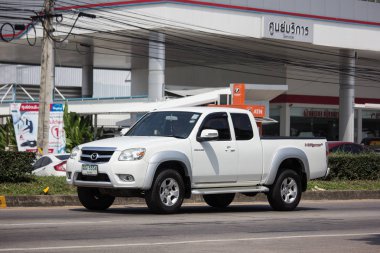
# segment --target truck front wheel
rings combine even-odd
[[[302,192],[301,181],[300,177],[294,170],[285,169],[280,173],[275,182],[272,186],[267,196],[269,202],[271,206],[274,210],[281,211],[290,211],[295,209],[298,205],[300,201]]]
[[[78,187],[77,190],[79,200],[83,206],[90,210],[105,210],[110,207],[113,203],[116,197],[107,195],[101,194],[97,188]]]
[[[233,200],[235,196],[235,194],[233,193],[231,194],[217,194],[203,195],[203,198],[208,205],[212,207],[219,208],[225,208],[229,206]]]
[[[156,213],[166,214],[173,213],[177,212],[180,208],[184,199],[185,193],[185,189],[183,180],[181,175],[176,171],[171,169],[167,169],[160,172],[156,177],[150,190],[146,192],[145,200],[150,210]]]

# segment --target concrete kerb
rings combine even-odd
[[[5,196],[7,207],[37,207],[60,206],[81,206],[77,196],[75,195],[37,195],[33,196]],[[380,199],[380,189],[375,191],[310,191],[303,193],[302,200],[343,200],[366,199]],[[254,197],[249,197],[238,193],[233,202],[243,202],[266,201],[266,196],[263,194],[259,194]],[[141,198],[117,198],[113,205],[145,204],[145,200]],[[195,195],[190,199],[186,199],[185,202],[189,204],[194,203],[203,203],[203,198],[199,195]]]

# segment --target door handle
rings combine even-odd
[[[226,152],[230,151],[231,152],[235,152],[236,150],[237,149],[230,147],[232,146],[227,146],[225,150]]]

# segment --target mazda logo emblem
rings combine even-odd
[[[92,154],[91,155],[91,160],[97,160],[98,156],[99,157],[98,153],[94,153]]]

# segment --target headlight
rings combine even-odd
[[[70,159],[74,159],[79,153],[80,151],[79,146],[78,148],[77,146],[73,148],[70,155]]]
[[[129,149],[122,151],[119,157],[119,161],[130,161],[139,160],[143,158],[145,154],[146,150],[145,148],[132,148],[134,149]]]

